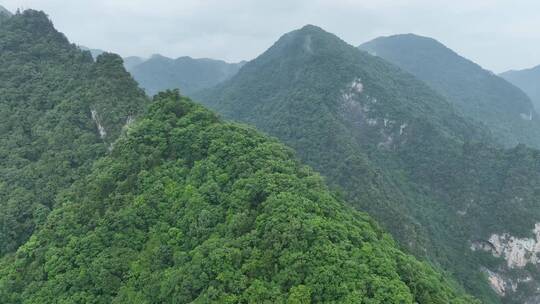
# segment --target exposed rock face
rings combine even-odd
[[[501,296],[505,296],[508,289],[512,287],[510,286],[501,275],[486,269],[485,271],[488,276],[488,279],[491,286],[496,293]]]
[[[525,266],[528,264],[536,265],[540,265],[540,223],[537,223],[533,231],[535,236],[531,238],[518,238],[507,233],[501,234],[492,234],[488,240],[477,240],[471,243],[471,250],[490,252],[493,256],[504,259],[506,263],[502,266],[492,270],[485,268],[482,270],[487,276],[489,282],[494,291],[502,297],[513,297],[518,289],[518,285],[523,284],[527,284],[531,290],[536,290],[536,294],[540,293],[540,286],[536,280],[532,277],[529,271]],[[526,301],[525,304],[540,303],[540,296],[536,295]]]
[[[536,304],[540,303],[540,296],[534,296],[527,300],[524,304]]]
[[[125,127],[127,127],[131,125],[135,120],[133,116],[131,115],[129,115],[126,120],[126,122],[124,126]]]
[[[494,291],[501,296],[505,296],[511,293],[516,291],[518,287],[518,284],[523,283],[531,282],[533,278],[529,276],[525,276],[521,278],[513,279],[508,278],[501,274],[492,271],[488,269],[482,269],[487,274],[489,282]]]
[[[341,100],[342,98],[342,107],[343,115],[355,123],[355,125],[362,126],[360,125],[366,124],[369,126],[373,126],[377,125],[377,119],[369,117],[370,108],[369,104],[366,104],[359,101],[359,96],[363,93],[364,87],[360,78],[356,78],[343,90]],[[372,102],[376,102],[375,98]]]
[[[384,114],[376,114],[372,110],[377,104],[377,99],[366,94],[364,86],[360,78],[355,78],[342,92],[342,107],[343,115],[361,129],[366,126],[378,131],[380,139],[377,145],[379,148],[390,149],[397,143],[397,139],[405,135],[408,124],[407,122],[400,123],[384,116]],[[404,142],[405,138],[400,141]]]
[[[520,116],[523,120],[532,121],[533,119],[532,111],[531,110],[528,114],[522,113],[520,113]]]
[[[481,240],[477,240],[477,241],[472,242],[471,247],[470,247],[472,251],[479,251],[477,250],[486,251],[491,251],[493,254],[496,250],[496,249],[492,243],[488,241]],[[466,214],[466,211],[458,211],[458,214]]]
[[[534,230],[535,238],[517,238],[506,233],[501,235],[495,234],[492,235],[487,242],[473,242],[471,249],[474,250],[479,250],[490,251],[495,256],[504,258],[509,268],[522,268],[529,263],[535,264],[539,264],[540,260],[539,256],[540,254],[540,223],[537,223]]]
[[[402,135],[403,135],[405,128],[409,125],[406,123],[404,123],[400,125],[400,129],[399,134]]]
[[[100,135],[101,139],[105,139],[105,138],[107,134],[105,129],[102,125],[99,118],[98,114],[96,110],[91,110],[91,114],[92,118],[96,124],[98,131]]]
[[[311,35],[307,35],[305,38],[304,45],[304,49],[307,53],[312,54],[313,54],[312,43],[312,39]]]

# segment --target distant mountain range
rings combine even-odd
[[[146,92],[150,96],[154,95],[159,92],[169,89],[179,89],[184,94],[189,95],[197,91],[211,87],[229,78],[238,72],[238,71],[246,62],[232,63],[228,63],[224,61],[204,58],[198,59],[185,56],[174,59],[157,54],[147,58],[135,56],[124,57],[124,65],[126,69]],[[95,58],[107,51],[80,46],[81,50],[89,51]]]
[[[511,136],[488,124],[497,117],[505,132],[517,132],[524,122],[536,126],[519,114],[532,109],[530,101],[521,91],[502,79],[458,57],[432,40],[409,35],[402,37],[407,41],[420,39],[423,44],[394,50],[407,58],[419,56],[428,62],[412,60],[410,66],[431,64],[427,71],[450,65],[452,71],[433,76],[439,83],[448,78],[451,85],[438,88],[378,56],[373,56],[346,43],[337,37],[315,26],[307,26],[284,35],[264,53],[244,66],[236,75],[213,88],[194,94],[194,98],[201,101],[227,118],[254,125],[261,130],[275,136],[296,150],[301,159],[321,172],[330,184],[355,207],[370,214],[397,238],[403,248],[438,265],[457,278],[464,288],[486,303],[525,303],[534,300],[539,286],[536,250],[524,252],[522,258],[516,259],[513,254],[521,242],[538,242],[533,230],[540,221],[540,198],[535,191],[540,185],[540,152],[521,145],[509,150],[502,149],[500,142],[512,145]],[[477,77],[479,88],[464,86],[464,97],[454,92],[461,82],[454,78],[461,68],[467,71],[463,77]],[[466,112],[466,107],[481,107],[489,116]],[[493,90],[511,98],[489,98]],[[434,46],[440,57],[432,55],[430,46]],[[473,92],[482,99],[468,99]],[[507,108],[511,114],[500,112]],[[420,55],[409,55],[416,50]],[[492,88],[499,83],[503,88]],[[500,134],[508,135],[502,141]]]
[[[462,57],[436,40],[411,34],[405,34],[378,38],[361,45],[360,48],[384,59],[411,73],[425,82],[454,105],[464,115],[483,123],[491,130],[498,141],[509,148],[521,143],[540,148],[540,118],[528,96],[519,89],[507,81],[467,59]]]
[[[540,111],[540,65],[529,69],[508,71],[500,74],[501,77],[512,83],[516,86],[523,90],[531,99],[537,111]]]
[[[153,95],[160,91],[177,88],[184,94],[189,95],[199,90],[211,87],[233,76],[243,66],[244,62],[232,64],[220,60],[206,59],[197,59],[185,56],[174,59],[159,55],[154,55],[145,60],[138,57],[130,57],[126,58],[125,63],[126,68],[146,91],[148,95]]]
[[[124,62],[124,66],[128,71],[132,69],[136,66],[142,63],[148,59],[136,56],[130,56],[128,57],[123,58]]]

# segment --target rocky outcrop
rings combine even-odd
[[[96,124],[101,139],[105,139],[107,133],[105,129],[101,123],[97,111],[92,109],[91,111],[91,115],[92,119]]]
[[[492,271],[484,267],[483,271],[488,277],[488,281],[495,292],[500,296],[506,296],[514,292],[518,289],[518,284],[523,283],[531,282],[533,278],[529,276],[525,276],[521,278],[513,279],[507,277],[502,274]]]
[[[377,130],[380,136],[377,148],[392,149],[396,143],[405,142],[405,134],[408,123],[404,122],[400,123],[395,120],[385,117],[383,113],[376,114],[376,111],[371,110],[375,108],[378,101],[377,98],[369,96],[365,91],[365,88],[360,78],[356,78],[342,91],[341,100],[342,114],[346,119],[350,121],[361,130],[365,127],[368,127],[372,130]]]
[[[533,238],[520,238],[512,236],[508,233],[500,234],[492,234],[488,241],[478,241],[472,242],[471,248],[473,251],[480,250],[491,252],[494,256],[504,258],[509,268],[523,268],[529,263],[535,264],[535,265],[540,263],[540,222],[535,225]]]

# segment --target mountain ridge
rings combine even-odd
[[[0,6],[0,20],[3,19],[5,19],[11,17],[13,14],[11,12],[1,5]]]
[[[228,63],[222,60],[211,59],[207,58],[193,58],[188,56],[184,56],[173,59],[159,54],[155,54],[145,60],[135,60],[136,64],[131,63],[125,67],[146,91],[148,95],[153,95],[162,90],[179,88],[184,93],[189,95],[194,92],[214,85],[227,79],[236,73],[242,66],[244,62],[236,63]]]
[[[445,98],[413,75],[379,57],[373,56],[346,43],[337,37],[317,27],[310,26],[285,34],[265,52],[245,65],[237,75],[215,87],[193,96],[226,118],[254,125],[260,130],[278,138],[294,149],[302,160],[323,174],[331,186],[338,191],[355,207],[370,214],[399,241],[402,247],[430,261],[456,276],[467,290],[488,303],[498,303],[531,297],[526,288],[509,288],[497,295],[487,279],[503,278],[503,282],[516,282],[529,275],[526,271],[510,269],[501,266],[503,258],[498,259],[485,252],[471,250],[471,243],[478,239],[489,239],[491,234],[505,233],[529,237],[540,216],[538,208],[531,208],[538,200],[533,194],[535,186],[521,190],[524,176],[529,176],[528,186],[538,182],[536,168],[538,153],[523,146],[504,151],[484,125],[464,116]],[[511,200],[519,193],[524,194],[521,201]]]
[[[25,211],[23,222],[30,212],[38,223],[15,247],[0,258],[0,302],[8,304],[35,303],[277,303],[352,302],[420,304],[480,303],[463,291],[453,280],[398,249],[394,241],[370,217],[347,206],[342,199],[327,188],[319,175],[299,162],[291,149],[247,126],[224,122],[215,114],[179,94],[178,90],[159,93],[150,102],[125,70],[118,55],[105,53],[93,59],[90,52],[82,51],[54,28],[45,13],[29,10],[11,18],[0,26],[0,66],[5,73],[0,74],[0,115],[4,116],[0,123],[0,157],[0,179],[0,203],[11,203]],[[1,245],[6,246],[3,232],[18,232],[13,225],[0,226]],[[23,204],[41,199],[44,194],[50,195],[41,207]],[[10,189],[13,184],[39,195]],[[6,208],[2,208],[0,225],[5,225]],[[32,166],[41,160],[49,167]],[[10,181],[12,177],[23,177],[22,181]]]
[[[503,144],[509,148],[521,143],[540,148],[540,119],[527,95],[515,86],[468,59],[461,56],[435,39],[411,34],[404,34],[377,38],[358,47],[381,57],[411,73],[429,85],[451,102],[466,116],[485,124],[499,140]]]
[[[0,76],[0,89],[3,93],[0,97],[1,118],[0,155],[2,162],[0,169],[0,193],[2,209],[0,216],[0,256],[15,251],[43,222],[49,212],[55,208],[54,198],[61,190],[66,188],[78,177],[89,171],[92,161],[105,154],[121,133],[124,125],[142,111],[146,98],[123,68],[121,58],[112,54],[103,54],[94,62],[89,53],[80,50],[55,29],[45,13],[31,10],[27,10],[6,20],[0,28],[0,66],[3,71]],[[126,89],[119,95],[120,88]]]
[[[512,83],[521,89],[530,97],[534,104],[537,111],[540,109],[540,90],[538,84],[540,80],[540,65],[527,69],[519,70],[513,70],[509,71],[499,74],[503,78]]]

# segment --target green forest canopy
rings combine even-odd
[[[53,211],[44,225],[15,255],[5,259],[0,267],[0,302],[5,303],[308,303],[315,302],[366,303],[476,303],[457,290],[451,282],[428,266],[399,251],[390,237],[381,231],[367,215],[354,211],[330,193],[319,176],[295,160],[291,150],[248,127],[222,122],[212,113],[173,92],[156,95],[148,114],[129,127],[126,136],[119,139],[110,155],[103,158],[94,165],[92,173],[78,181],[58,198],[59,207]]]

